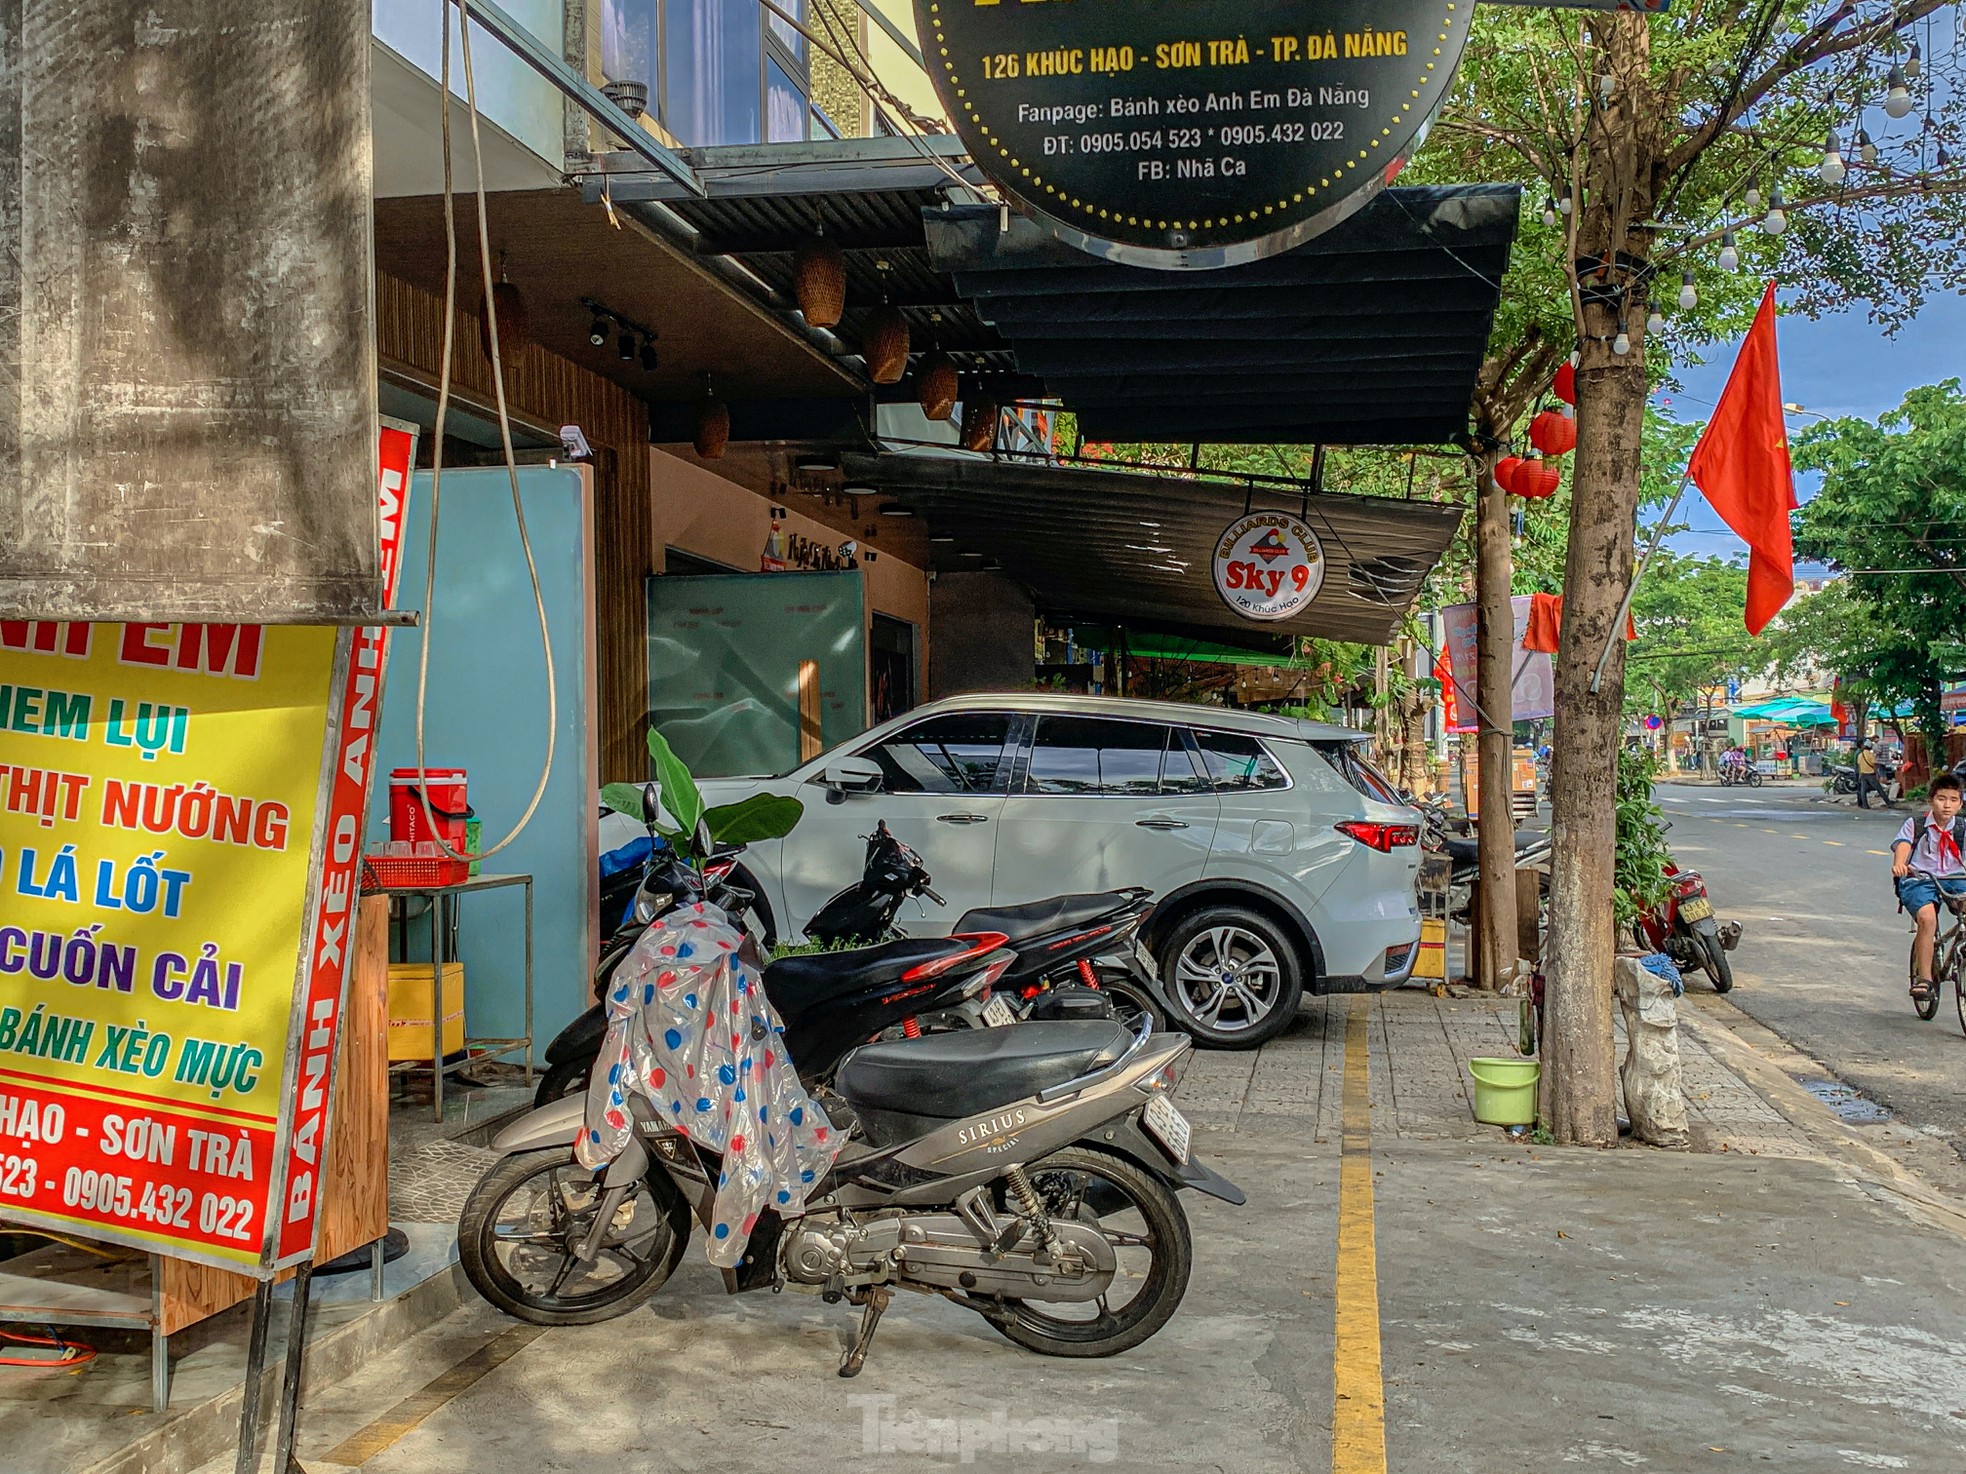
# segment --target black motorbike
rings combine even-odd
[[[788,1054],[812,1082],[823,1082],[845,1049],[891,1031],[905,1038],[952,1028],[1003,1026],[1026,1020],[1116,1020],[1132,1028],[1144,1016],[1164,1030],[1167,1015],[1156,978],[1138,956],[1137,933],[1150,910],[1145,889],[1060,897],[1016,907],[974,909],[959,919],[952,938],[906,939],[893,926],[902,901],[917,895],[940,901],[917,854],[880,823],[870,837],[862,879],[829,900],[806,929],[812,939],[833,945],[865,940],[874,944],[848,950],[788,956],[762,969],[767,993],[786,1021]],[[650,922],[671,908],[690,885],[704,887],[707,900],[736,915],[752,898],[729,854],[714,859],[701,878],[657,839],[625,923],[604,949],[595,973],[595,1004],[550,1042],[535,1099],[541,1105],[583,1089],[606,1030],[605,993],[609,979]],[[995,938],[986,987],[913,989],[888,998],[912,967],[951,956],[948,941]],[[965,964],[944,977],[962,982],[973,969]]]
[[[1016,1018],[1044,1020],[1114,1018],[1130,1026],[1145,1014],[1158,1029],[1167,1029],[1167,1006],[1152,960],[1143,956],[1136,937],[1151,911],[1149,889],[1134,887],[1107,892],[1074,894],[1014,906],[974,908],[957,920],[955,933],[1001,932],[1018,956],[997,989]],[[891,940],[902,936],[895,919],[904,901],[921,896],[943,905],[919,856],[880,821],[869,837],[861,880],[832,897],[805,927],[809,939],[830,945]]]

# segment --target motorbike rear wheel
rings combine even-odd
[[[460,1216],[458,1238],[460,1263],[471,1283],[486,1300],[516,1318],[544,1326],[591,1324],[619,1317],[651,1298],[669,1278],[687,1245],[691,1220],[687,1203],[659,1169],[638,1182],[619,1208],[593,1265],[581,1271],[574,1259],[604,1192],[593,1173],[578,1163],[569,1148],[555,1148],[508,1156],[484,1175],[473,1189]]]
[[[1032,1183],[1052,1218],[1097,1224],[1115,1249],[1120,1264],[1108,1294],[1089,1302],[1004,1301],[1002,1315],[990,1315],[995,1327],[1014,1343],[1045,1355],[1084,1358],[1118,1355],[1147,1341],[1171,1318],[1183,1298],[1192,1266],[1192,1241],[1186,1217],[1176,1196],[1159,1178],[1125,1158],[1092,1148],[1073,1145],[1027,1168]],[[1133,1291],[1116,1310],[1109,1303],[1116,1292]]]

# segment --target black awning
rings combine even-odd
[[[1386,644],[1457,529],[1459,508],[1435,503],[1258,488],[1253,505],[1303,511],[1322,542],[1327,567],[1321,592],[1302,615],[1274,624],[1255,624],[1230,611],[1213,587],[1211,554],[1216,538],[1246,507],[1243,487],[1179,477],[1065,468],[926,451],[844,455],[841,468],[850,481],[876,487],[954,541],[931,545],[935,569],[958,571],[982,567],[984,553],[999,559],[1005,573],[1029,587],[1040,610],[1060,621],[1078,619],[1270,647],[1281,634]]]
[[[1520,189],[1513,185],[1403,187],[1386,190],[1350,219],[1293,252],[1248,265],[1208,272],[1164,272],[1101,260],[1060,242],[1029,221],[1013,218],[1007,231],[994,207],[949,204],[925,214],[929,256],[981,319],[1012,343],[1017,370],[1040,379],[1078,418],[1086,439],[1227,443],[1419,444],[1445,442],[1463,434],[1517,225]]]

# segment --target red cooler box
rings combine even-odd
[[[390,776],[390,833],[392,841],[415,843],[441,838],[457,854],[467,853],[467,824],[474,816],[467,799],[467,775],[464,769],[426,768],[428,812],[419,794],[419,777],[417,768],[398,768]],[[430,833],[428,823],[434,816],[437,834]]]

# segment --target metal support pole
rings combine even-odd
[[[1589,687],[1590,694],[1597,695],[1611,650],[1622,636],[1640,577],[1662,541],[1672,514],[1679,504],[1690,481],[1689,474],[1683,476],[1672,499],[1656,524],[1651,541],[1635,567],[1624,597],[1615,617],[1604,648],[1597,662]]]
[[[288,1474],[299,1469],[293,1459],[310,1298],[313,1263],[311,1259],[298,1265],[293,1283],[292,1310],[281,1393],[279,1421],[275,1449],[274,1474]]]
[[[429,897],[431,909],[430,936],[433,1000],[433,1099],[434,1119],[440,1124],[443,1120],[443,1091],[444,1069],[443,1030],[444,1019],[443,976],[444,953],[443,949],[442,898],[433,892]]]
[[[523,884],[525,913],[524,918],[525,946],[524,986],[526,1048],[524,1057],[525,1083],[529,1089],[533,1083],[533,1070],[532,1053],[534,1029],[533,923],[533,883],[529,873]]]
[[[257,1282],[253,1298],[235,1474],[257,1474],[262,1413],[261,1405],[270,1317],[274,1286],[270,1278]]]

